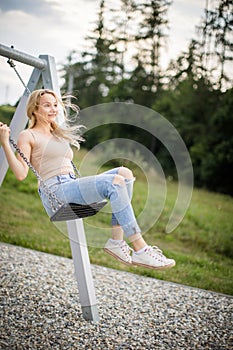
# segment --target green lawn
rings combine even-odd
[[[128,267],[113,259],[102,250],[103,245],[110,234],[109,224],[110,220],[110,214],[107,207],[103,212],[91,218],[85,219],[85,229],[90,257],[92,263],[156,278],[232,295],[233,291],[233,271],[232,267],[233,247],[233,198],[228,196],[197,189],[194,189],[191,204],[181,224],[170,234],[165,234],[165,228],[176,198],[177,186],[175,182],[167,182],[167,197],[164,208],[156,223],[143,235],[147,242],[153,245],[157,245],[170,257],[175,258],[177,265],[172,269],[160,272],[141,268]],[[64,224],[55,225],[50,222],[41,204],[37,191],[37,184],[31,173],[23,183],[18,182],[9,170],[0,191],[0,241],[22,246],[62,256],[71,257],[69,242]],[[142,209],[147,197],[147,186],[145,178],[139,169],[135,169],[137,178],[133,203],[136,213],[139,214]],[[151,218],[157,207],[151,207]],[[159,200],[155,194],[155,200]]]

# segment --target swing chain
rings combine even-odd
[[[10,142],[25,162],[32,171],[39,181],[41,182],[43,181],[41,177],[34,167],[32,165],[25,156],[24,154],[17,145],[14,141],[14,140],[10,138],[9,140]]]
[[[78,177],[81,177],[81,174],[76,166],[72,160],[71,163],[73,167],[74,171]]]
[[[25,156],[24,154],[17,145],[12,138],[9,138],[9,140],[12,145],[16,150],[21,157],[30,169],[34,174],[38,180],[40,184],[40,188],[41,186],[43,188],[51,206],[53,212],[56,212],[56,210],[63,205],[63,204],[54,193],[52,193],[41,177],[37,171]],[[57,202],[58,206],[58,208],[54,205],[54,202]]]
[[[26,90],[27,94],[30,95],[30,93],[31,93],[29,89],[24,82],[22,78],[16,68],[16,66],[14,62],[10,57],[7,61],[7,63],[11,66],[9,67],[13,68],[16,74],[20,80]],[[14,48],[12,45],[11,48]]]

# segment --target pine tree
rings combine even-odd
[[[217,17],[215,27],[216,33],[216,37],[215,41],[216,45],[216,54],[220,64],[219,87],[220,90],[223,86],[224,82],[230,81],[229,80],[225,71],[225,66],[227,62],[233,60],[233,55],[232,51],[233,47],[233,0],[221,0],[216,12],[217,12]]]
[[[152,92],[155,92],[159,90],[161,86],[161,79],[160,54],[161,47],[165,44],[163,39],[166,37],[165,30],[168,25],[168,20],[166,16],[170,5],[172,1],[166,0],[144,0],[137,2],[135,9],[138,13],[139,18],[141,18],[139,25],[139,33],[134,37],[138,45],[138,57],[140,62],[143,62],[144,67],[147,72],[148,76],[147,83],[147,89]]]
[[[130,56],[130,50],[131,50],[134,38],[135,22],[136,18],[134,9],[135,5],[135,0],[119,0],[118,7],[116,8],[109,9],[110,13],[109,21],[111,24],[112,29],[111,31],[113,44],[117,50],[115,50],[116,57],[115,58],[115,62],[118,62],[118,66],[121,73],[120,78],[123,79],[128,76],[127,67],[127,61]]]
[[[233,60],[233,56],[232,52],[233,46],[233,0],[221,0],[216,2],[214,1],[206,0],[205,15],[197,29],[197,33],[201,35],[203,39],[198,43],[200,44],[199,49],[202,53],[201,57],[202,65],[205,69],[205,76],[212,81],[216,88],[221,89],[228,86],[230,81],[227,72],[227,64]]]
[[[115,83],[118,72],[118,63],[116,62],[117,52],[116,48],[113,44],[111,30],[108,30],[105,24],[105,19],[107,16],[107,11],[104,0],[101,0],[97,20],[94,28],[87,37],[86,40],[87,45],[81,56],[77,62],[65,68],[67,74],[66,79],[67,81],[66,86],[68,86],[68,76],[70,71],[75,72],[73,79],[73,85],[74,95],[78,97],[80,106],[82,108],[104,102],[103,101],[103,97],[107,95],[112,84]]]

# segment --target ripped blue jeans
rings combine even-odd
[[[137,234],[140,238],[140,233],[141,231],[136,220],[134,212],[131,203],[133,188],[134,178],[128,179],[124,177],[124,183],[115,183],[114,180],[116,174],[118,174],[120,168],[116,168],[97,175],[77,178],[72,173],[64,175],[55,176],[44,181],[51,191],[64,203],[69,203],[90,204],[94,202],[98,202],[104,199],[109,199],[112,210],[112,226],[120,225],[127,237]],[[39,192],[43,205],[48,215],[51,216],[53,213],[50,203],[42,187],[40,187]]]

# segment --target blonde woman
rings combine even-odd
[[[125,167],[119,167],[98,175],[78,178],[75,177],[72,164],[73,153],[70,144],[79,148],[79,143],[82,139],[77,133],[78,127],[71,128],[67,127],[61,128],[56,121],[61,106],[66,116],[65,105],[54,91],[45,89],[35,90],[30,96],[27,105],[27,113],[29,120],[29,127],[18,135],[18,146],[40,175],[47,186],[62,202],[69,203],[89,204],[104,199],[109,199],[112,210],[112,236],[105,245],[104,250],[125,264],[142,266],[154,269],[162,269],[173,267],[176,262],[172,259],[166,258],[158,247],[147,245],[141,234],[131,203],[133,189],[134,177],[131,170]],[[25,179],[28,173],[28,166],[18,154],[16,157],[9,144],[10,130],[8,126],[0,122],[0,141],[10,167],[17,179],[21,181]],[[38,191],[47,214],[51,216],[53,212],[49,201],[43,189],[39,187]],[[131,244],[132,248],[122,239],[124,233]]]

